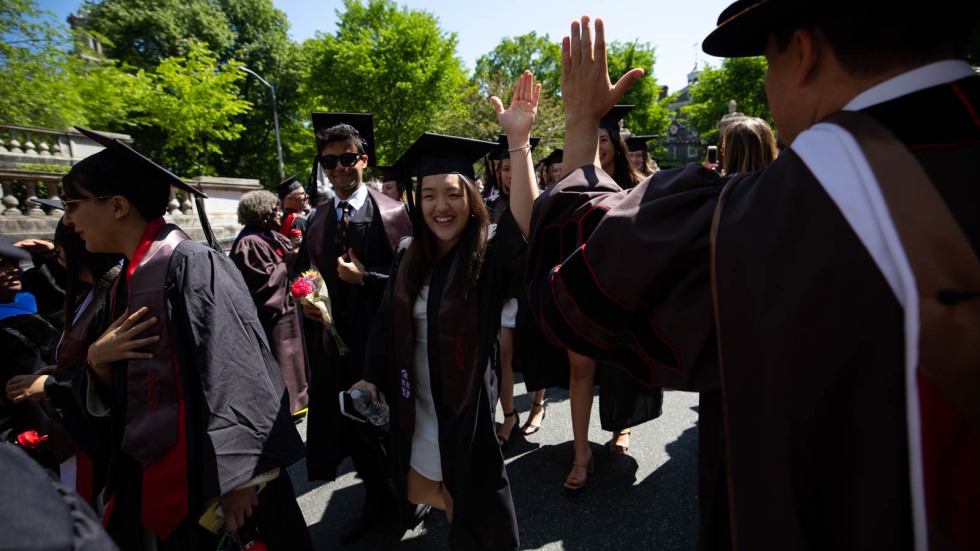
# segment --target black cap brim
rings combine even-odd
[[[28,200],[30,201],[53,209],[63,210],[63,207],[61,201],[49,199],[39,198],[33,197]]]
[[[126,144],[116,138],[104,135],[94,131],[75,126],[76,130],[102,145],[122,162],[130,163],[134,171],[133,178],[136,185],[169,185],[206,199],[206,194],[186,183],[174,174],[141,154]]]
[[[364,150],[368,158],[367,166],[372,167],[378,165],[375,153],[375,147],[373,121],[373,114],[367,113],[344,113],[322,112],[312,112],[312,121],[314,132],[336,126],[340,124],[346,124],[354,128],[364,141]]]
[[[702,48],[705,53],[718,57],[747,57],[763,55],[771,31],[780,15],[784,13],[784,5],[788,3],[782,0],[738,0],[725,9],[719,17],[716,29],[709,34],[702,42]]]
[[[11,261],[25,261],[31,258],[29,253],[18,247],[14,246],[12,241],[4,235],[0,235],[0,259]]]

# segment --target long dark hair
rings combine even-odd
[[[474,182],[460,174],[456,174],[466,195],[469,206],[470,216],[457,247],[457,254],[465,255],[465,262],[459,262],[455,281],[466,281],[465,295],[475,287],[484,261],[488,239],[489,215],[484,202]],[[405,256],[404,265],[408,290],[411,297],[417,297],[436,264],[436,239],[425,223],[421,213],[418,217],[419,222],[418,235],[410,244]],[[421,209],[420,205],[415,208]]]
[[[64,256],[66,270],[65,293],[65,299],[63,312],[64,320],[64,332],[70,331],[75,315],[76,308],[83,295],[89,288],[88,284],[82,281],[80,277],[81,269],[86,269],[91,274],[94,284],[98,285],[102,278],[120,264],[123,255],[107,253],[92,253],[87,250],[84,241],[69,227],[64,224],[63,220],[59,220],[55,230],[54,241]]]
[[[614,173],[610,175],[619,186],[625,189],[635,187],[639,182],[643,180],[643,176],[631,163],[629,156],[628,148],[618,128],[613,128],[603,125],[599,130],[606,130],[610,140],[612,142],[615,154],[614,158],[615,166]]]

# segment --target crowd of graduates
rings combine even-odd
[[[365,113],[312,113],[316,163],[308,178],[289,177],[271,191],[248,192],[238,204],[242,230],[226,253],[213,237],[198,191],[118,139],[78,127],[105,149],[73,165],[52,208],[65,211],[52,240],[0,241],[0,336],[2,340],[4,488],[37,487],[0,512],[0,525],[17,548],[29,548],[42,537],[20,520],[36,506],[58,511],[43,537],[113,550],[313,548],[286,468],[304,459],[310,481],[333,481],[348,457],[364,486],[365,502],[341,530],[340,543],[353,542],[381,525],[411,530],[436,508],[447,516],[451,549],[518,549],[519,529],[502,451],[516,434],[568,429],[546,425],[547,388],[568,388],[574,450],[564,488],[579,493],[595,470],[588,430],[595,386],[609,453],[628,454],[631,427],[660,417],[665,387],[699,392],[700,548],[971,549],[980,543],[970,515],[980,504],[977,386],[980,357],[976,335],[980,270],[977,260],[980,77],[957,57],[977,18],[976,7],[959,23],[943,13],[924,16],[832,2],[805,9],[785,0],[738,0],[723,12],[703,48],[718,56],[766,55],[769,100],[784,150],[765,121],[745,117],[724,129],[720,160],[661,172],[646,149],[650,136],[623,134],[620,122],[632,106],[618,104],[640,69],[609,81],[602,20],[576,20],[563,43],[562,93],[567,125],[564,143],[535,164],[533,127],[542,89],[528,70],[516,78],[511,103],[490,99],[502,132],[495,142],[424,132],[371,186],[363,176],[376,166],[373,117]],[[196,199],[205,239],[199,243],[162,218],[173,186]],[[515,373],[521,373],[532,404],[523,424],[514,403]],[[355,406],[354,392],[369,396],[371,412],[389,411],[381,422]],[[882,44],[914,28],[916,41]],[[923,237],[920,228],[941,222],[942,230]]]

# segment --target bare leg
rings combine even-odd
[[[440,481],[436,481],[426,478],[413,468],[409,468],[407,479],[407,497],[409,502],[418,505],[428,505],[440,510],[447,510],[447,503],[444,496],[449,494],[444,490],[444,484]]]
[[[528,419],[522,428],[522,433],[526,435],[532,434],[538,431],[542,425],[543,420],[545,416],[545,389],[541,389],[534,392],[532,396],[532,404],[529,413]]]
[[[499,395],[500,404],[505,416],[497,433],[499,439],[504,442],[508,439],[519,420],[517,415],[508,415],[515,411],[514,400],[514,376],[512,364],[513,354],[513,329],[508,327],[501,327],[500,332],[501,376]]]
[[[587,479],[587,469],[581,465],[588,464],[592,456],[588,436],[593,397],[596,364],[594,360],[569,351],[568,355],[570,363],[570,377],[569,392],[575,455],[573,468],[568,477],[583,482]]]

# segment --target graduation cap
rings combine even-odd
[[[376,167],[381,171],[381,178],[382,182],[393,181],[398,181],[404,179],[403,173],[404,171],[399,166],[393,165],[384,165]]]
[[[500,134],[498,137],[497,146],[490,152],[490,157],[498,160],[509,159],[510,152],[509,151],[510,146],[506,135]],[[540,138],[536,137],[530,137],[529,142],[532,151],[540,141]]]
[[[471,180],[475,180],[474,163],[495,149],[499,143],[431,133],[423,133],[395,163],[404,167],[410,173],[415,171],[419,179],[429,175],[454,173],[463,175]]]
[[[554,164],[563,162],[563,149],[559,148],[556,148],[547,156],[541,159],[540,163],[546,166],[550,166]]]
[[[203,200],[207,195],[183,181],[173,173],[149,159],[118,139],[76,126],[76,130],[107,148],[90,157],[102,156],[100,161],[114,167],[119,172],[125,172],[127,177],[123,179],[111,179],[105,183],[117,193],[133,201],[135,197],[145,197],[164,189],[168,192],[162,195],[165,204],[171,186],[193,195],[205,240],[212,249],[219,251],[223,251],[213,232],[206,214]],[[119,189],[120,181],[125,181],[127,186],[125,190]],[[89,159],[85,159],[75,166],[81,166]]]
[[[653,139],[658,139],[660,135],[651,135],[639,136],[633,135],[625,140],[629,151],[644,151],[648,150],[647,142]]]
[[[284,180],[275,187],[276,192],[280,200],[283,200],[288,194],[297,189],[302,189],[304,186],[297,180],[301,173],[296,173]]]
[[[106,148],[103,154],[111,156],[113,162],[127,166],[130,171],[134,185],[147,186],[160,186],[175,187],[199,197],[206,198],[206,194],[186,183],[174,174],[141,154],[134,149],[118,139],[76,126],[74,128],[84,135],[92,139]]]
[[[43,206],[60,210],[65,210],[60,200],[56,200],[33,197],[28,200]]]
[[[22,261],[30,260],[30,254],[18,247],[16,247],[10,239],[4,235],[0,234],[0,259],[9,261],[16,264]]]
[[[475,182],[476,177],[473,164],[490,153],[498,144],[493,142],[429,133],[423,133],[396,162],[394,166],[403,168],[405,174],[406,190],[414,231],[417,237],[423,223],[413,193],[410,175],[415,172],[420,185],[423,177],[440,174],[460,174]]]
[[[610,137],[617,138],[620,136],[620,123],[625,117],[635,106],[633,105],[614,105],[600,120],[599,126],[606,129],[609,133]]]
[[[313,112],[312,118],[314,133],[342,124],[353,127],[363,142],[364,154],[368,156],[368,166],[373,167],[377,165],[377,160],[375,155],[373,119],[373,115],[369,113],[347,113]],[[319,142],[317,154],[319,156]]]

